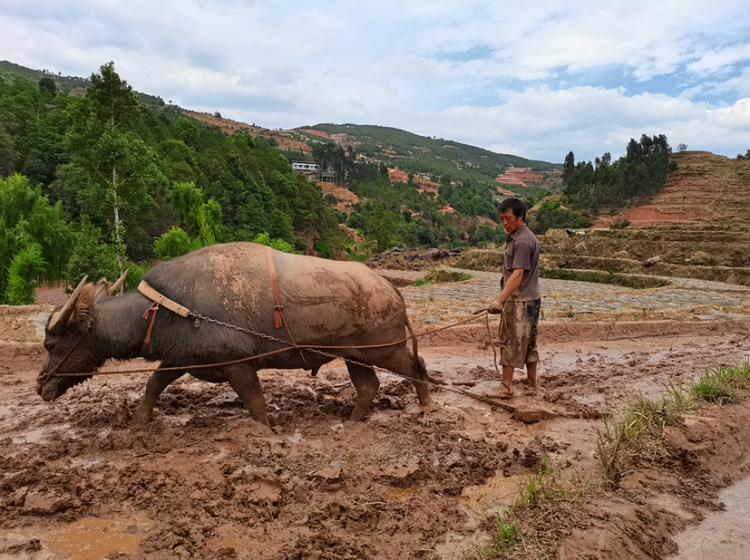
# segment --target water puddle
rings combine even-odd
[[[520,494],[520,486],[526,479],[525,475],[519,475],[507,477],[502,474],[498,474],[483,485],[465,487],[461,494],[461,502],[466,505],[469,510],[480,516],[486,516],[490,517],[499,515],[502,511],[514,505]]]
[[[62,431],[68,432],[70,425],[68,424],[62,424],[52,427],[47,427],[29,430],[23,432],[12,436],[11,437],[13,444],[38,444],[46,442],[53,436]],[[71,434],[66,435],[71,436]]]
[[[21,536],[27,539],[40,539],[43,548],[47,553],[39,557],[75,560],[101,560],[112,552],[134,554],[154,522],[144,515],[137,515],[127,519],[115,519],[107,520],[95,518],[86,518],[64,526],[42,532],[33,529],[19,530],[12,533],[0,533],[0,542],[4,540],[18,540]]]
[[[410,486],[405,488],[391,487],[384,491],[382,495],[386,499],[394,501],[408,499],[417,495],[421,492],[421,488],[417,486]]]
[[[750,477],[724,490],[719,496],[719,500],[725,504],[726,510],[721,512],[711,513],[697,526],[682,533],[675,537],[679,552],[669,560],[734,560],[748,557],[747,543],[750,542]]]

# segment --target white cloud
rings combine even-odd
[[[721,49],[711,50],[705,53],[696,61],[688,65],[688,70],[695,72],[715,72],[720,71],[738,62],[750,59],[750,43],[738,45]]]
[[[702,103],[696,103],[684,98],[674,98],[661,94],[645,94],[627,97],[621,90],[585,87],[554,91],[544,86],[510,94],[506,103],[491,108],[462,106],[444,111],[431,121],[440,123],[446,138],[462,141],[479,138],[479,143],[497,151],[506,150],[517,155],[561,162],[568,151],[573,150],[578,160],[591,160],[608,150],[615,157],[622,154],[630,138],[638,138],[642,135],[666,134],[673,146],[683,141],[693,149],[702,149],[731,155],[750,147],[750,98],[740,100],[733,107],[716,109]],[[414,125],[414,129],[426,129],[428,125],[423,121]]]
[[[5,0],[0,8],[0,56],[23,65],[85,76],[112,59],[119,73],[137,89],[194,109],[211,111],[271,127],[288,127],[319,122],[355,122],[402,127],[423,134],[507,149],[524,156],[559,160],[571,149],[589,159],[606,150],[619,154],[631,135],[666,133],[674,141],[734,152],[748,144],[744,106],[736,99],[750,95],[750,71],[737,76],[736,66],[750,57],[750,27],[746,0],[724,0],[719,4],[696,0],[605,2],[598,0],[541,0],[534,3],[444,0],[407,2],[391,0],[347,3],[325,0],[316,3],[233,0],[176,0],[116,2],[112,0]],[[659,93],[661,85],[677,68],[681,73],[681,95]],[[616,68],[623,74],[621,84],[596,82],[597,69]],[[647,81],[652,94],[627,95],[635,80]],[[714,93],[724,100],[714,106],[692,101]],[[460,54],[477,51],[483,55],[464,58]],[[554,82],[564,72],[565,86]]]

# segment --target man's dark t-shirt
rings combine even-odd
[[[523,225],[519,229],[508,235],[504,255],[503,274],[504,284],[508,281],[514,269],[521,269],[525,271],[519,287],[509,296],[508,300],[523,301],[533,301],[541,299],[539,287],[539,272],[538,268],[540,249],[537,239],[527,226]]]

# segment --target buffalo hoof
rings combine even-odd
[[[132,426],[137,427],[142,427],[151,422],[152,416],[150,412],[145,412],[136,411],[133,416],[132,422]]]

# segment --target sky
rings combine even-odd
[[[289,128],[320,123],[350,123],[392,126],[427,136],[448,139],[534,159],[559,162],[572,150],[578,160],[591,160],[605,152],[621,156],[630,138],[665,133],[674,150],[682,142],[691,150],[705,150],[731,157],[750,149],[750,1],[634,0],[431,1],[391,0],[362,1],[142,0],[115,1],[103,0],[0,0],[0,59],[69,76],[88,76],[111,59],[120,75],[137,90],[159,96],[181,106],[271,128]]]

